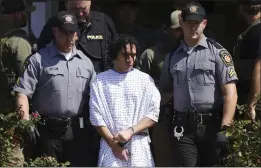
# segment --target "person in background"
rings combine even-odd
[[[239,79],[240,79],[238,85],[239,100],[238,102],[240,105],[245,104],[248,106],[248,113],[244,116],[254,121],[258,115],[259,120],[261,117],[260,111],[258,114],[256,112],[256,105],[258,98],[260,95],[260,68],[261,46],[261,23],[260,19],[261,13],[261,0],[245,0],[240,2],[240,11],[242,15],[248,24],[248,28],[238,36],[238,40],[235,46],[234,51],[235,68],[238,73]]]
[[[23,30],[21,28],[27,25],[28,18],[27,13],[34,10],[33,6],[26,5],[25,1],[21,0],[3,0],[0,4],[0,22],[1,26],[0,31],[0,85],[0,108],[2,112],[7,111],[12,111],[16,109],[15,102],[15,95],[13,91],[13,88],[18,77],[23,73],[24,69],[24,63],[26,58],[31,54],[32,48],[27,33]],[[22,167],[24,162],[24,157],[22,148],[19,144],[14,150],[10,152],[11,156],[9,160],[10,164],[15,167]]]

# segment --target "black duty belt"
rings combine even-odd
[[[222,112],[217,109],[214,110],[206,112],[191,111],[187,111],[181,112],[177,110],[174,110],[173,122],[177,120],[190,122],[191,121],[197,121],[198,124],[205,124],[210,120],[216,120],[220,119],[222,115],[221,113]]]
[[[67,128],[73,126],[71,125],[75,125],[79,123],[79,117],[75,117],[71,118],[67,117],[51,117],[41,116],[41,121],[43,126],[44,125],[50,127],[56,127]]]
[[[194,134],[197,130],[199,125],[206,125],[216,123],[218,120],[219,122],[221,111],[220,113],[219,109],[217,109],[210,111],[206,112],[188,111],[181,112],[176,110],[174,110],[173,118],[172,120],[171,135],[172,137],[176,137],[178,141],[184,134]]]

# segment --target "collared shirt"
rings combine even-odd
[[[160,84],[160,88],[161,92],[169,92],[173,91],[174,103],[174,108],[179,111],[193,110],[204,111],[212,110],[215,106],[219,106],[222,102],[223,98],[221,90],[221,86],[231,81],[237,81],[238,79],[234,68],[232,59],[228,51],[217,43],[210,42],[204,35],[197,45],[196,44],[190,54],[187,46],[183,41],[181,44],[171,57],[171,59],[169,54],[164,62]]]
[[[65,116],[69,117],[77,115],[82,113],[83,111],[82,107],[87,101],[89,93],[89,84],[95,77],[95,73],[93,65],[89,59],[80,51],[73,47],[72,53],[72,57],[67,61],[64,56],[59,53],[55,45],[52,45],[42,49],[38,52],[31,56],[28,60],[27,67],[15,86],[14,91],[22,93],[32,99],[33,110],[38,111],[41,115],[50,116]]]

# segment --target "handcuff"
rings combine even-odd
[[[120,147],[125,148],[129,143],[130,145],[130,140],[129,140],[125,142],[117,142]],[[129,127],[128,129],[131,129],[133,135],[134,133],[135,132],[133,127]]]
[[[179,141],[182,136],[183,138],[184,128],[183,126],[180,126],[181,130],[180,132],[177,132],[177,126],[175,126],[174,129],[174,137],[176,137],[178,141]]]

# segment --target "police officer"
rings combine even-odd
[[[249,108],[248,115],[253,121],[256,117],[255,103],[257,102],[256,95],[260,95],[260,65],[261,47],[260,49],[261,41],[261,24],[260,19],[261,11],[260,13],[261,7],[261,0],[245,0],[240,2],[240,9],[241,13],[248,24],[248,28],[242,33],[238,36],[238,40],[235,46],[234,54],[235,66],[237,72],[240,79],[238,86],[239,100],[239,104],[247,104]]]
[[[237,101],[237,93],[235,83],[238,79],[235,72],[232,59],[228,51],[215,41],[205,36],[203,31],[207,23],[205,9],[198,3],[193,2],[186,5],[182,10],[180,18],[180,25],[183,30],[183,40],[180,45],[172,55],[168,55],[164,63],[160,83],[160,90],[162,93],[162,99],[165,99],[165,93],[169,94],[173,91],[173,102],[174,114],[171,133],[173,137],[173,141],[175,157],[174,156],[175,166],[193,167],[194,166],[213,166],[217,164],[218,158],[223,145],[226,145],[227,139],[222,131],[229,127],[233,119]]]
[[[91,161],[88,152],[87,153],[84,144],[88,144],[88,139],[87,134],[84,128],[85,116],[87,111],[82,108],[87,101],[89,93],[89,84],[95,77],[95,71],[92,62],[81,51],[76,49],[75,42],[77,35],[78,25],[75,17],[68,12],[62,11],[57,16],[57,26],[52,28],[55,40],[55,43],[45,48],[41,49],[26,60],[26,69],[14,89],[17,93],[17,104],[21,109],[21,118],[25,120],[29,120],[29,116],[28,97],[32,99],[32,105],[33,111],[37,111],[41,116],[42,120],[38,127],[38,131],[35,126],[28,131],[33,144],[36,140],[36,148],[38,151],[38,156],[44,154],[55,157],[60,162],[69,161],[72,166],[89,166]]]
[[[94,66],[96,73],[102,72],[111,66],[110,60],[107,56],[107,47],[113,39],[115,39],[118,35],[115,28],[113,21],[106,14],[99,12],[95,11],[91,11],[91,0],[65,0],[65,6],[68,11],[74,13],[76,17],[78,24],[78,40],[76,44],[77,49],[81,50],[92,62]],[[55,15],[54,17],[50,18],[44,27],[42,31],[38,40],[38,47],[41,48],[45,46],[51,42],[53,38],[52,27],[57,23]],[[99,136],[96,131],[89,122],[89,127],[88,131],[89,137],[92,137],[93,141],[92,145],[94,149],[93,150],[93,156],[97,156],[93,159],[93,166],[97,165],[99,145],[100,136]],[[86,107],[88,111],[88,104],[87,102]]]
[[[26,5],[26,1],[20,0],[2,0],[0,8],[0,22],[1,26],[0,31],[0,90],[0,109],[6,111],[10,110],[15,110],[15,97],[12,90],[16,80],[19,75],[21,75],[24,69],[23,66],[25,60],[31,53],[31,45],[28,37],[26,32],[20,28],[26,26],[28,18],[27,16],[27,12],[31,12],[34,10],[33,6]],[[20,144],[10,152],[11,156],[9,160],[10,164],[18,167],[23,166],[24,160],[23,150]]]
[[[25,60],[31,53],[31,46],[27,35],[25,31],[20,28],[26,26],[27,22],[27,12],[32,12],[32,6],[26,6],[23,0],[4,0],[1,5],[0,12],[0,21],[1,25],[0,34],[0,77],[1,81],[0,86],[0,107],[4,109],[6,108],[10,108],[14,107],[14,101],[12,101],[13,94],[12,93],[12,87],[14,86],[17,76],[21,75],[23,71],[23,64]]]
[[[108,59],[107,55],[106,50],[111,41],[117,37],[118,35],[115,28],[113,21],[105,14],[100,12],[94,11],[90,11],[91,5],[91,0],[65,0],[65,5],[68,11],[74,13],[77,19],[79,26],[79,40],[77,45],[76,45],[78,49],[82,51],[89,58],[90,58],[94,65],[95,69],[97,73],[104,71],[107,67],[110,61]],[[50,18],[44,27],[42,31],[38,40],[38,48],[42,48],[48,44],[52,41],[52,34],[51,27],[56,24],[56,20],[55,16]]]

